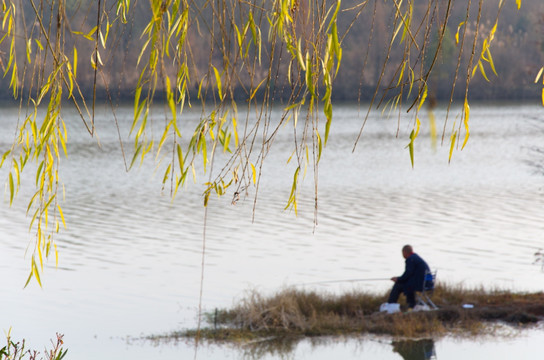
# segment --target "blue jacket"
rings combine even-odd
[[[430,269],[426,262],[420,257],[414,253],[405,260],[405,271],[396,281],[403,284],[412,291],[422,291],[424,282],[425,276],[426,271],[430,271]]]

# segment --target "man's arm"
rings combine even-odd
[[[391,279],[393,280],[393,281],[402,283],[407,281],[409,279],[414,275],[416,266],[415,262],[413,258],[408,258],[406,261],[406,265],[404,273],[399,277],[397,277],[396,280]]]

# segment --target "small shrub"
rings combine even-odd
[[[22,360],[26,359],[33,360],[43,359],[43,357],[38,357],[41,354],[35,350],[25,350],[25,339],[20,342],[15,342],[11,340],[10,332],[8,332],[7,339],[7,345],[0,349],[0,360]],[[52,343],[53,347],[49,350],[46,350],[45,357],[48,360],[60,360],[64,358],[68,350],[63,350],[62,346],[63,344],[63,335],[57,333],[57,341]]]

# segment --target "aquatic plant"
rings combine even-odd
[[[66,355],[68,350],[63,349],[63,335],[57,333],[55,342],[52,341],[52,348],[48,350],[45,350],[44,356],[40,356],[40,352],[25,348],[25,340],[18,342],[14,342],[11,338],[10,331],[7,335],[7,345],[0,349],[0,360],[39,360],[37,359],[43,360],[44,358],[48,360],[62,360]]]

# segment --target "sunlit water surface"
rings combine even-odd
[[[332,282],[349,279],[386,279],[403,271],[400,249],[407,242],[435,269],[441,282],[541,292],[544,285],[544,274],[534,260],[534,253],[544,246],[543,198],[544,162],[544,115],[538,106],[472,105],[469,141],[463,150],[456,148],[448,165],[450,130],[461,122],[455,109],[448,120],[444,145],[431,146],[428,123],[424,120],[415,148],[415,165],[412,170],[407,145],[414,118],[372,113],[354,152],[353,146],[365,115],[354,106],[337,106],[328,144],[320,161],[317,223],[314,227],[313,172],[309,167],[300,192],[298,215],[284,210],[291,187],[294,162],[286,163],[292,152],[292,122],[281,129],[263,168],[256,208],[253,213],[255,187],[249,187],[247,196],[232,206],[232,191],[221,199],[211,198],[204,235],[204,211],[201,194],[208,175],[199,175],[196,185],[191,183],[172,201],[167,188],[161,192],[162,171],[153,172],[155,165],[150,161],[126,173],[112,112],[104,110],[96,124],[100,146],[81,129],[79,117],[65,114],[70,131],[68,158],[62,160],[60,176],[65,186],[66,200],[62,203],[68,227],[56,237],[60,255],[58,269],[51,258],[43,274],[43,289],[34,282],[23,290],[29,271],[33,239],[25,209],[33,188],[33,173],[28,171],[14,204],[9,208],[9,191],[5,192],[0,219],[0,271],[2,275],[0,325],[6,332],[11,326],[14,339],[25,339],[41,350],[57,332],[64,333],[70,359],[199,359],[275,358],[324,359],[329,357],[399,359],[389,341],[374,339],[327,339],[300,342],[281,353],[213,345],[200,345],[196,350],[192,343],[155,343],[136,339],[142,336],[196,327],[202,274],[202,253],[205,245],[202,297],[203,310],[228,307],[254,288],[268,294],[287,286],[298,286],[330,292],[357,289],[383,293],[392,285],[387,281]],[[481,358],[533,358],[544,338],[544,332],[536,329],[509,340],[437,340],[434,347],[438,359]],[[5,151],[13,139],[17,109],[2,109],[0,150]],[[130,108],[119,108],[116,113],[129,162],[133,147],[127,136],[131,118]],[[197,122],[198,114],[184,113],[188,122]],[[437,109],[436,114],[441,125],[446,113]],[[7,170],[0,170],[1,179],[7,182]],[[222,154],[213,166],[220,169]],[[325,284],[303,285],[327,280]]]

